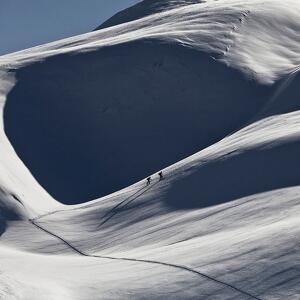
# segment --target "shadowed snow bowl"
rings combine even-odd
[[[299,156],[300,146],[300,142],[291,140],[287,143],[270,145],[265,146],[230,154],[226,156],[204,165],[196,170],[191,169],[191,173],[184,178],[177,179],[165,195],[166,203],[171,207],[177,209],[181,209],[202,208],[214,205],[225,203],[248,196],[279,189],[296,186],[300,185],[300,170],[298,166],[300,160]]]
[[[147,40],[104,48],[94,52],[59,55],[21,68],[16,72],[17,84],[8,96],[4,112],[5,132],[19,156],[42,186],[59,201],[68,204],[81,203],[113,192],[129,185],[217,141],[234,130],[239,128],[261,108],[268,99],[270,89],[251,81],[238,72],[215,60],[208,55],[173,43],[167,44]]]

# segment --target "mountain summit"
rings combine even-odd
[[[142,18],[148,16],[158,13],[170,10],[175,8],[203,2],[203,0],[146,0],[140,2],[135,5],[124,10],[116,14],[112,17],[99,26],[96,30],[98,30],[128,22],[137,20]]]

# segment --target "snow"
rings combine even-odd
[[[88,51],[118,44],[146,38],[180,43],[193,48],[211,52],[222,57],[226,63],[240,69],[264,83],[272,83],[281,76],[287,74],[299,66],[299,56],[297,55],[300,41],[298,36],[299,28],[299,17],[300,10],[297,0],[288,0],[283,3],[279,0],[269,0],[265,1],[257,0],[240,1],[236,0],[223,0],[215,1],[211,0],[191,5],[184,5],[127,23],[91,33],[85,34],[12,54],[6,55],[1,58],[0,65],[12,67],[22,65],[54,55],[79,51]],[[256,51],[258,46],[261,51]]]
[[[44,62],[26,67],[16,73],[17,83],[8,97],[4,112],[5,131],[18,155],[37,179],[55,199],[67,204],[73,204],[98,198],[125,187],[216,142],[248,121],[266,102],[274,87],[264,87],[241,76],[237,71],[230,69],[199,52],[175,45],[149,44],[145,42],[135,42],[128,45],[120,45],[90,53],[52,58]],[[218,122],[212,123],[211,118],[218,118]],[[26,94],[27,101],[21,101]],[[208,71],[215,76],[207,76]],[[222,78],[228,78],[225,84]]]
[[[4,125],[2,121],[0,131],[1,150],[0,163],[0,187],[4,195],[14,194],[17,198],[21,199],[26,204],[27,214],[32,215],[38,212],[44,212],[50,209],[53,209],[59,205],[56,201],[51,198],[45,191],[41,189],[22,162],[16,155],[12,146],[9,142],[4,132]],[[0,95],[1,115],[3,120],[3,110],[6,100],[6,96],[14,86],[15,80],[12,74],[7,74],[4,72],[0,72],[0,78],[1,82]]]
[[[299,241],[300,233],[300,171],[299,167],[300,133],[299,94],[300,5],[295,1],[263,1],[209,0],[193,1],[143,2],[118,14],[101,27],[112,26],[94,32],[0,57],[0,97],[2,116],[0,132],[1,153],[0,160],[0,298],[7,299],[281,299],[300,299]],[[152,173],[152,183],[147,187],[144,178]],[[164,179],[159,181],[157,172],[163,168]]]

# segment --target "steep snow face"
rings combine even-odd
[[[250,6],[240,19],[242,26],[237,28],[233,28],[235,39],[233,44],[227,46],[224,60],[231,65],[239,68],[241,67],[245,70],[249,68],[254,74],[252,76],[258,76],[261,81],[268,83],[273,82],[281,76],[288,73],[298,70],[300,62],[299,57],[299,46],[300,40],[299,36],[300,28],[300,23],[299,19],[300,13],[300,9],[299,2],[295,1],[288,2],[276,1],[265,1],[261,3],[255,1],[251,1],[253,5],[258,5],[257,9]]]
[[[243,77],[240,73],[217,62],[206,55],[184,47],[170,44],[139,42],[122,45],[118,45],[95,52],[69,56],[64,55],[48,59],[44,62],[33,64],[16,72],[17,83],[8,96],[4,112],[5,130],[17,153],[36,178],[55,199],[68,204],[80,203],[100,197],[125,187],[214,143],[241,126],[255,115],[270,97],[273,88],[266,88]]]
[[[282,79],[295,69],[299,63],[298,51],[299,5],[294,1],[249,1],[243,2],[228,0],[196,3],[186,2],[166,2],[167,10],[162,2],[155,2],[159,12],[137,20],[88,34],[1,57],[0,62],[3,69],[16,69],[15,76],[16,83],[8,96],[5,112],[5,129],[18,154],[43,186],[56,198],[67,203],[76,203],[92,199],[119,189],[140,179],[147,175],[205,147],[237,129],[255,116],[267,103],[272,103],[274,86],[264,87]],[[145,11],[149,10],[149,2],[142,2]],[[279,33],[284,33],[284,38],[279,38]],[[242,71],[247,77],[239,76]],[[178,147],[177,139],[182,141]]]
[[[236,0],[210,0],[199,4],[184,5],[185,1],[175,8],[148,16],[138,20],[115,26],[106,29],[53,43],[17,53],[1,57],[0,65],[12,67],[43,59],[49,56],[70,52],[95,50],[102,46],[108,46],[145,38],[175,42],[210,53],[215,57],[253,77],[263,83],[271,84],[277,79],[289,73],[300,65],[299,54],[299,23],[300,8],[297,0],[290,0],[283,2],[279,0],[269,0],[265,1],[257,0],[240,1]],[[143,1],[141,5],[146,5]]]
[[[1,146],[0,165],[0,190],[3,191],[3,197],[1,196],[0,206],[4,208],[2,216],[4,220],[7,220],[7,211],[10,211],[9,215],[19,215],[20,205],[23,206],[24,213],[22,215],[32,216],[33,214],[45,212],[48,210],[57,208],[60,205],[47,194],[38,184],[34,179],[28,170],[17,156],[12,146],[8,140],[4,132],[4,125],[2,121],[0,128],[0,142]],[[5,104],[7,95],[12,89],[15,84],[15,79],[12,73],[0,72],[0,101],[1,117],[3,121],[3,108]],[[16,211],[14,214],[12,207],[16,207]],[[23,200],[20,202],[21,197]]]

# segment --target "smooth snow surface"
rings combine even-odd
[[[299,96],[300,34],[300,3],[295,0],[150,1],[146,0],[114,16],[94,32],[0,57],[0,101],[3,120],[0,130],[0,299],[195,299],[222,300],[237,299],[300,299],[300,112]],[[147,187],[144,178],[153,173],[152,182]],[[160,182],[156,173],[163,168],[164,178]]]

